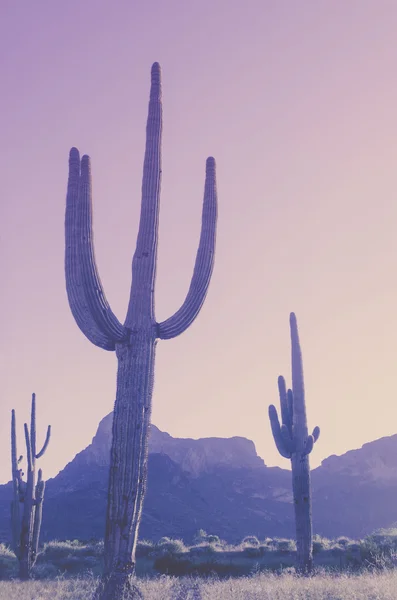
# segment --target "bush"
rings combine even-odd
[[[202,529],[201,529],[197,531],[193,538],[193,543],[196,545],[206,541],[207,535],[208,535],[206,531]]]
[[[296,551],[296,544],[294,540],[286,539],[277,539],[276,542],[275,547],[277,552],[284,553],[288,553]]]
[[[350,543],[353,541],[349,539],[350,538],[344,536],[340,536],[335,540],[338,545],[341,546],[345,547]]]
[[[142,557],[146,557],[150,555],[154,548],[154,546],[152,542],[147,540],[142,540],[137,543],[136,552],[136,557],[138,558]]]
[[[59,570],[54,564],[50,563],[40,563],[35,565],[32,571],[33,577],[40,580],[45,579],[52,579],[56,578],[59,574]]]
[[[0,546],[0,579],[9,579],[17,576],[19,568],[19,564],[17,559],[13,551],[11,551],[8,547],[1,543]]]
[[[331,547],[331,543],[329,539],[321,536],[317,534],[316,533],[313,537],[312,547],[313,551],[314,556],[315,555],[322,551],[327,550]]]
[[[168,538],[162,538],[155,547],[154,546],[150,553],[150,556],[157,557],[168,556],[180,554],[187,552],[187,549],[184,544],[183,541],[178,539],[172,540]]]
[[[45,577],[45,573],[50,572],[51,568],[47,565],[51,565],[56,569],[58,573],[72,574],[76,574],[82,571],[88,570],[96,572],[99,575],[102,569],[103,555],[103,543],[80,544],[77,540],[71,541],[55,541],[45,544],[43,550],[39,554],[37,560],[37,572],[41,577]]]
[[[205,539],[205,541],[211,544],[216,544],[221,545],[221,541],[218,535],[207,535]]]
[[[260,556],[262,555],[261,548],[263,547],[247,546],[243,549],[243,551],[244,555],[251,558],[255,558]]]
[[[245,537],[244,537],[241,543],[241,544],[246,545],[254,546],[258,546],[261,544],[256,536],[247,536]]]
[[[217,551],[216,545],[205,543],[190,547],[189,551],[191,555],[201,555],[199,556],[206,554],[215,554]]]
[[[342,545],[336,544],[335,544],[331,546],[330,551],[332,555],[332,556],[339,557],[345,554],[345,549]]]

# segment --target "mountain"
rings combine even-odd
[[[294,537],[294,520],[291,487],[291,472],[277,467],[268,467],[257,454],[253,442],[242,437],[190,439],[174,438],[152,425],[149,440],[149,456],[148,485],[139,537],[156,540],[163,536],[180,537],[189,543],[198,529],[202,528],[231,542],[239,542],[245,535]],[[397,519],[397,439],[395,435],[366,444],[360,449],[327,458],[312,473],[314,531],[328,537],[344,536],[361,537],[377,528],[391,526]],[[54,478],[47,482],[43,516],[42,539],[86,539],[102,537],[104,528],[112,420],[112,413],[101,421],[91,444],[81,452]],[[7,542],[10,538],[9,517],[12,487],[10,483],[0,486],[0,539]]]

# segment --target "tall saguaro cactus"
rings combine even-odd
[[[140,592],[130,581],[135,569],[135,551],[147,477],[148,435],[150,422],[154,373],[155,349],[157,339],[170,339],[184,332],[198,315],[205,298],[213,269],[217,213],[217,196],[214,158],[207,158],[201,233],[191,284],[185,300],[180,309],[166,321],[156,323],[154,311],[154,289],[156,265],[161,169],[162,106],[161,99],[161,73],[159,64],[154,62],[151,73],[151,86],[146,134],[146,149],[144,159],[140,221],[136,248],[132,263],[132,282],[127,315],[123,325],[119,322],[107,302],[96,267],[93,245],[90,159],[87,155],[80,158],[76,148],[70,150],[69,173],[65,224],[66,242],[65,269],[69,304],[78,326],[91,342],[105,350],[115,350],[118,361],[117,388],[114,410],[105,540],[105,570],[101,587],[96,597],[104,600],[140,597]]]
[[[27,482],[22,481],[23,473],[19,466],[23,456],[17,457],[16,424],[15,410],[12,410],[11,425],[11,454],[13,489],[13,499],[11,503],[11,517],[13,548],[20,564],[20,578],[25,580],[29,578],[37,556],[42,517],[42,508],[44,496],[45,484],[42,478],[42,472],[39,468],[36,483],[36,460],[43,456],[50,440],[51,426],[48,426],[46,437],[42,448],[38,453],[36,446],[36,403],[35,394],[32,395],[30,432],[27,423],[24,424],[24,428],[27,458]],[[20,503],[23,503],[22,520],[21,516]]]
[[[311,435],[308,435],[302,357],[295,313],[290,313],[292,373],[292,388],[287,391],[284,378],[280,375],[278,382],[281,410],[281,426],[275,405],[269,405],[269,416],[273,435],[278,451],[283,457],[291,459],[292,471],[293,495],[296,529],[298,566],[301,572],[308,573],[312,570],[312,527],[310,474],[309,455],[320,434],[320,427],[315,427]]]

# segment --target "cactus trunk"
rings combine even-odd
[[[147,478],[148,441],[154,373],[155,348],[157,339],[170,339],[184,332],[196,318],[205,299],[213,268],[217,212],[217,202],[214,158],[207,158],[201,234],[191,284],[185,300],[181,307],[173,316],[161,323],[156,322],[154,312],[154,290],[156,267],[161,170],[162,105],[161,100],[161,73],[159,63],[154,63],[152,70],[142,187],[141,214],[136,248],[132,263],[132,281],[127,315],[123,325],[117,320],[106,299],[99,277],[94,257],[92,226],[91,176],[89,156],[80,157],[77,149],[73,148],[70,153],[65,229],[66,248],[65,257],[66,284],[70,308],[78,326],[91,342],[105,350],[115,350],[118,361],[117,388],[114,409],[105,540],[105,567],[102,581],[95,595],[96,600],[115,600],[141,598],[141,593],[132,580],[135,569],[135,552]]]
[[[313,567],[312,544],[312,529],[311,506],[310,471],[309,462],[309,458],[301,453],[294,453],[291,458],[292,472],[292,480],[294,507],[296,531],[297,555],[297,562],[299,566],[299,570],[304,573],[310,573]]]
[[[131,344],[117,344],[116,349],[118,361],[117,390],[113,422],[107,517],[107,527],[105,539],[105,572],[109,575],[113,570],[117,573],[120,569],[124,572],[127,564],[131,575],[135,569],[134,559],[143,500],[146,487],[148,450],[148,439],[151,409],[151,402],[156,341],[154,331],[150,329],[142,332],[131,339]],[[141,349],[140,353],[135,352],[137,347]]]
[[[317,440],[320,432],[319,428],[315,427],[312,434],[308,436],[302,357],[295,314],[291,313],[290,318],[291,340],[292,390],[287,391],[284,378],[280,376],[278,382],[281,409],[282,425],[280,425],[276,408],[272,405],[269,406],[269,415],[272,431],[277,448],[282,456],[291,460],[293,497],[296,529],[297,555],[297,563],[300,572],[307,574],[311,572],[313,565],[312,536],[311,495],[309,456],[314,444]]]
[[[33,547],[32,543],[33,523],[35,509],[34,502],[34,491],[35,475],[34,470],[28,468],[26,491],[22,521],[20,555],[20,579],[29,579],[33,563],[32,551]]]
[[[22,491],[20,484],[21,478],[18,464],[16,434],[16,423],[15,410],[12,410],[11,423],[11,454],[12,470],[13,492],[13,499],[11,503],[11,518],[12,540],[12,545],[14,553],[18,557],[20,554],[21,530],[20,509],[20,496]]]

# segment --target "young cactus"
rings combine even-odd
[[[65,229],[66,243],[65,266],[67,292],[71,310],[78,326],[91,342],[106,350],[115,350],[118,361],[117,388],[114,408],[105,540],[105,564],[104,575],[95,597],[101,600],[118,600],[122,598],[141,598],[140,590],[131,582],[135,569],[135,552],[147,477],[148,437],[151,413],[156,339],[170,339],[183,333],[198,315],[205,299],[213,268],[217,213],[217,197],[214,158],[207,158],[201,233],[191,284],[185,300],[180,309],[170,318],[160,323],[156,323],[154,311],[154,294],[157,248],[161,168],[162,105],[161,100],[161,74],[159,64],[154,62],[151,73],[151,86],[146,134],[146,147],[143,170],[141,213],[136,248],[132,263],[132,282],[128,309],[124,324],[118,321],[106,300],[95,262],[93,244],[90,160],[88,156],[80,157],[77,149],[73,148],[70,153]]]
[[[310,472],[309,455],[320,434],[320,427],[315,427],[311,435],[308,434],[305,399],[302,357],[295,313],[290,313],[292,373],[292,389],[287,390],[284,378],[280,375],[278,382],[281,410],[281,426],[275,405],[269,405],[269,416],[273,435],[278,451],[283,457],[291,459],[292,471],[293,495],[295,514],[298,565],[301,572],[308,573],[312,570],[313,565]]]
[[[20,579],[29,579],[36,560],[38,549],[42,515],[42,508],[44,496],[45,483],[42,479],[42,472],[39,468],[37,483],[36,482],[36,460],[43,456],[50,440],[51,426],[48,426],[46,437],[42,448],[38,453],[36,446],[36,403],[35,394],[32,395],[30,432],[26,422],[24,428],[27,456],[27,482],[22,481],[23,473],[19,466],[22,456],[17,459],[16,424],[15,410],[12,410],[11,425],[11,454],[13,489],[13,499],[11,505],[11,520],[13,549],[19,561]],[[21,516],[20,503],[23,503],[22,520]]]

